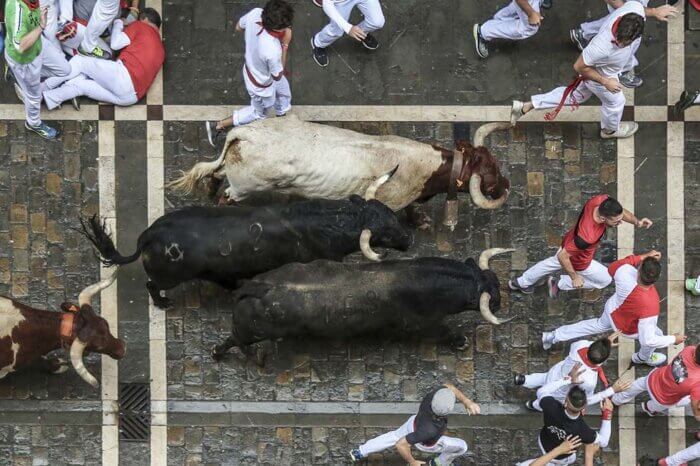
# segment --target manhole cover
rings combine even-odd
[[[119,425],[120,439],[125,441],[138,442],[144,442],[149,441],[150,435],[150,392],[148,384],[132,383],[128,384],[120,384],[119,391]]]

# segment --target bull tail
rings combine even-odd
[[[112,239],[107,231],[105,223],[100,221],[96,214],[86,221],[81,218],[81,222],[82,230],[80,231],[93,245],[99,253],[101,262],[106,266],[121,265],[132,263],[140,257],[141,253],[141,245],[139,244],[136,251],[133,255],[126,257],[122,256],[117,250]]]
[[[218,159],[210,162],[200,162],[196,164],[187,172],[182,171],[180,177],[166,184],[166,187],[185,194],[191,194],[196,191],[200,187],[202,180],[215,174],[219,169],[225,165],[226,155],[230,145],[239,140],[233,136],[234,131],[230,131],[227,136],[224,147]]]

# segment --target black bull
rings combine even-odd
[[[400,224],[394,212],[378,200],[365,200],[358,196],[353,196],[348,200],[315,200],[255,208],[242,206],[222,207],[191,207],[178,210],[162,216],[139,236],[136,253],[127,257],[122,256],[116,249],[103,224],[95,217],[83,224],[83,232],[99,251],[102,261],[107,265],[119,265],[131,263],[141,257],[149,278],[147,288],[156,306],[163,308],[170,306],[170,301],[161,296],[161,290],[170,289],[185,281],[200,279],[214,282],[228,289],[235,288],[239,279],[248,278],[292,262],[308,262],[318,259],[342,260],[345,256],[360,249],[370,259],[379,260],[379,255],[372,251],[371,246],[408,250],[413,240],[412,234]]]
[[[441,322],[446,316],[470,310],[480,310],[485,319],[494,324],[504,323],[492,314],[500,308],[500,283],[494,272],[488,269],[488,261],[492,255],[513,251],[504,249],[490,249],[482,253],[478,265],[472,258],[464,261],[433,257],[375,263],[340,263],[320,260],[307,264],[290,264],[274,271],[260,275],[242,285],[235,295],[236,301],[232,308],[233,326],[231,337],[211,351],[214,358],[219,358],[234,345],[249,354],[250,350],[247,346],[261,341],[300,336],[340,339],[373,334],[394,337],[431,331],[442,328]]]

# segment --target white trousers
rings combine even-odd
[[[347,20],[349,19],[353,8],[357,6],[365,18],[357,26],[366,33],[369,33],[381,29],[385,23],[384,15],[379,0],[347,0],[335,4],[337,11]],[[344,34],[344,30],[334,22],[330,21],[320,32],[315,35],[313,41],[315,46],[321,48],[328,47]]]
[[[674,405],[666,405],[659,403],[648,389],[648,375],[636,379],[628,390],[613,395],[612,400],[615,405],[622,405],[633,401],[637,395],[646,392],[649,394],[650,399],[647,404],[648,409],[654,412],[659,413],[668,414],[668,409],[675,407],[683,407],[690,404],[690,396],[686,396]]]
[[[465,441],[461,439],[443,436],[430,448],[419,443],[414,445],[421,452],[440,454],[437,459],[440,465],[448,465],[452,464],[453,460],[464,454],[468,451],[468,447]],[[413,423],[416,416],[414,415],[409,418],[403,425],[396,430],[379,436],[368,441],[359,447],[360,453],[365,457],[371,454],[394,448],[397,442],[410,433],[414,431]]]
[[[71,73],[65,77],[47,79],[45,83],[46,90],[42,93],[48,109],[53,109],[63,102],[78,96],[86,96],[96,101],[111,103],[116,105],[125,106],[135,104],[138,100],[131,78],[126,68],[121,61],[111,61],[77,55],[70,61]]]
[[[563,342],[577,339],[591,335],[606,333],[614,330],[611,316],[614,306],[614,302],[607,300],[605,306],[604,311],[600,318],[595,318],[589,319],[573,324],[561,326],[554,331],[554,338],[553,343]],[[632,356],[633,363],[643,363],[648,361],[651,357],[654,351],[655,347],[640,345],[640,350]],[[658,335],[663,335],[663,331],[657,327],[655,333]]]
[[[572,95],[578,103],[582,103],[588,100],[592,95],[596,95],[600,99],[602,106],[602,113],[601,128],[612,131],[616,131],[619,127],[626,101],[623,92],[613,93],[609,91],[602,85],[594,81],[585,80],[570,94],[565,103],[566,106],[572,106]],[[534,95],[531,100],[534,108],[539,109],[556,107],[562,99],[566,87],[562,86],[555,89],[545,94]]]
[[[533,286],[543,278],[558,272],[562,269],[561,265],[558,259],[555,255],[537,263],[525,271],[522,276],[517,279],[517,283],[523,287]],[[601,289],[607,287],[611,282],[611,278],[607,271],[607,268],[598,262],[593,260],[586,270],[576,272],[584,279],[584,288],[589,289]],[[558,282],[558,289],[568,291],[574,289],[571,278],[566,274],[562,274]]]
[[[695,444],[670,456],[666,458],[666,462],[668,466],[679,466],[683,464],[694,460],[700,458],[700,442],[696,442]]]
[[[281,116],[287,113],[291,108],[291,92],[288,80],[284,76],[278,81],[273,81],[273,84],[262,92],[250,82],[245,70],[243,71],[245,83],[251,99],[251,104],[233,112],[233,122],[234,126],[241,126],[259,120],[267,118],[267,114],[268,110],[274,108],[276,115]]]
[[[489,41],[496,39],[521,40],[531,37],[538,31],[539,27],[530,25],[527,14],[513,0],[510,4],[496,13],[493,18],[485,22],[481,27],[481,33],[484,40]],[[531,7],[538,12],[540,11],[540,0],[528,0]]]
[[[119,15],[119,0],[98,0],[89,19],[86,32],[81,45],[86,52],[91,52],[94,48],[98,46],[98,39]]]
[[[23,91],[26,119],[30,125],[35,126],[41,123],[40,115],[41,99],[41,78],[69,75],[70,71],[70,66],[63,53],[50,42],[41,37],[37,40],[42,40],[42,51],[30,64],[20,64],[13,61],[6,53],[5,58],[15,77],[17,83]]]
[[[51,42],[60,49],[60,42],[56,37],[56,33],[58,29],[59,11],[59,5],[58,0],[40,0],[40,7],[47,10],[47,19],[46,26],[42,34],[45,40]]]

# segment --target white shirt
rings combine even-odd
[[[588,66],[594,67],[602,75],[606,77],[613,77],[617,78],[632,56],[634,49],[631,44],[625,47],[620,47],[613,42],[615,38],[612,32],[612,27],[615,21],[620,17],[630,13],[638,14],[645,19],[644,7],[637,1],[629,1],[609,15],[608,19],[596,36],[591,41],[582,53],[584,63]],[[636,41],[642,41],[640,36]]]
[[[335,5],[337,3],[342,3],[348,0],[323,0],[323,5],[322,3],[323,10],[329,18],[341,28],[347,34],[351,29],[353,25],[346,20],[340,13],[337,9]]]
[[[238,24],[241,29],[244,29],[246,49],[245,54],[245,63],[246,67],[250,73],[260,85],[267,86],[273,83],[273,76],[277,76],[283,71],[282,56],[282,48],[279,40],[266,32],[262,27],[261,22],[262,8],[255,8],[240,19]],[[247,81],[250,80],[244,70],[244,75]],[[253,83],[253,87],[260,88]]]

